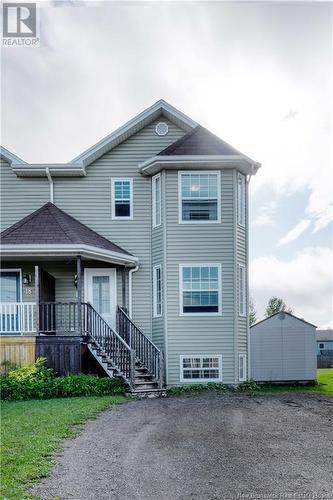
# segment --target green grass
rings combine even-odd
[[[61,443],[64,438],[70,438],[76,435],[85,421],[95,417],[97,413],[107,408],[111,405],[124,402],[126,398],[122,396],[105,396],[101,397],[83,397],[47,400],[37,400],[14,402],[2,402],[1,407],[1,440],[2,444],[1,457],[1,483],[0,496],[1,500],[10,499],[24,499],[33,498],[26,490],[32,482],[46,475],[51,467],[53,453],[61,447]]]
[[[333,395],[333,368],[327,368],[323,369],[317,369],[317,384],[300,385],[302,384],[283,384],[279,385],[271,384],[265,384],[261,386],[261,390],[258,392],[267,394],[274,393],[282,393],[289,392],[287,393],[298,392],[315,393],[329,395]]]

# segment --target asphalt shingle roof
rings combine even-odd
[[[321,330],[317,329],[316,334],[316,340],[319,341],[333,341],[333,329],[331,329]]]
[[[88,227],[53,204],[49,202],[37,210],[3,231],[0,235],[2,245],[8,244],[12,245],[19,244],[58,244],[87,245],[129,255],[129,253]]]
[[[240,155],[241,153],[230,145],[213,134],[203,127],[199,125],[187,133],[181,138],[170,145],[165,149],[159,153],[159,156],[176,155]]]

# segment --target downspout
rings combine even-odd
[[[139,264],[137,264],[135,268],[131,269],[129,272],[129,302],[128,313],[130,318],[132,318],[132,277],[133,273],[139,270]]]
[[[54,192],[53,179],[52,179],[49,167],[46,167],[46,175],[48,179],[50,188],[50,201],[53,205],[54,201]]]

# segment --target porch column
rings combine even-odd
[[[78,313],[78,331],[81,336],[82,334],[82,298],[81,277],[81,256],[77,254],[77,293]]]
[[[126,275],[127,275],[125,266],[122,269],[122,306],[125,310],[127,313],[127,308],[126,303],[127,305],[126,298]]]
[[[39,266],[35,264],[35,293],[36,313],[36,332],[38,336],[40,333],[40,306],[39,308],[40,300],[40,285],[39,270]]]

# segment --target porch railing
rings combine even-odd
[[[121,336],[111,328],[111,327],[89,303],[82,303],[82,330],[84,334],[90,337],[106,358],[106,359],[122,376],[132,389],[135,382],[135,352]]]
[[[130,348],[135,350],[136,357],[142,364],[153,376],[162,388],[163,382],[163,365],[162,352],[157,347],[134,323],[124,310],[118,306],[116,321],[117,326],[116,328],[119,334],[126,342],[130,347]]]
[[[39,333],[48,335],[55,334],[61,335],[70,334],[80,334],[79,330],[78,311],[78,302],[41,302],[39,305]]]
[[[0,333],[3,334],[13,335],[35,333],[36,331],[36,304],[32,302],[17,302],[15,303],[0,303]]]

